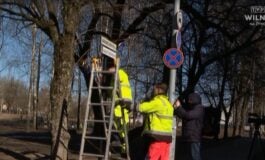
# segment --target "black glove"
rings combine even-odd
[[[116,101],[115,104],[118,105],[119,105],[123,108],[125,108],[130,111],[132,110],[132,101],[130,100],[124,99],[120,99]]]

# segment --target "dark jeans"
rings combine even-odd
[[[191,143],[190,144],[190,152],[191,160],[201,160],[202,159],[201,156],[201,146],[200,142],[193,142]]]
[[[176,151],[177,152],[175,157],[177,158],[175,159],[182,160],[202,160],[201,155],[201,146],[200,142],[183,142],[176,144],[178,145]]]
[[[202,146],[200,142],[192,143],[193,142],[189,142],[183,141],[180,137],[178,138],[177,138],[176,142],[175,155],[175,159],[178,160],[201,160],[203,159],[202,150]]]

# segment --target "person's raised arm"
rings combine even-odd
[[[174,113],[176,113],[178,117],[189,120],[192,119],[196,119],[201,117],[203,113],[203,109],[202,106],[198,106],[192,109],[187,111],[187,110],[184,109],[181,105],[180,100],[177,99],[174,103],[173,105],[175,109],[176,112]]]

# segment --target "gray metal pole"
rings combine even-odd
[[[172,39],[171,43],[171,47],[176,47],[176,40],[177,26],[177,14],[180,10],[180,0],[175,0],[174,7],[173,25]],[[172,105],[174,103],[175,97],[175,92],[176,74],[176,69],[171,69],[170,72],[169,90],[169,99]],[[173,128],[172,137],[172,141],[170,149],[170,160],[174,160],[175,158],[175,154],[176,136],[176,131],[177,127],[176,122],[176,118],[174,115],[173,122]]]
[[[169,90],[169,99],[171,103],[173,103],[175,99],[175,90],[176,74],[176,69],[171,69],[170,72]],[[179,10],[180,4],[180,0],[175,0],[174,11],[173,25],[174,29],[173,27],[172,38],[171,47],[176,47],[176,35],[177,31],[176,20],[176,16],[180,9]]]

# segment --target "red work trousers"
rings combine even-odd
[[[157,142],[152,142],[149,147],[147,158],[149,160],[169,160],[170,143],[166,142],[159,141]]]

